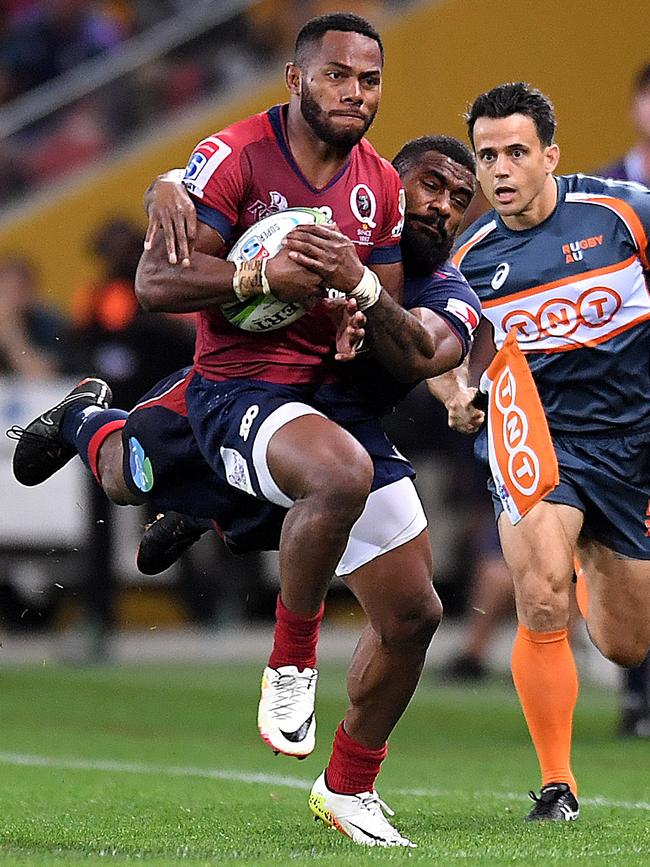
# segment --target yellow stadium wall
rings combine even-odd
[[[524,0],[518,4],[501,0],[447,0],[422,6],[384,29],[387,57],[384,95],[381,111],[370,137],[381,152],[390,157],[408,137],[441,131],[465,138],[462,113],[474,95],[504,80],[529,80],[553,97],[559,120],[558,140],[562,148],[561,171],[592,170],[628,148],[633,136],[627,114],[630,81],[638,68],[650,58],[647,22],[647,0],[630,0],[617,4],[602,0],[587,3],[576,0]],[[183,164],[194,143],[212,130],[284,99],[285,88],[281,79],[229,108],[210,112],[183,132],[164,137],[159,144],[138,152],[101,171],[84,186],[60,197],[0,231],[0,252],[18,251],[31,253],[39,266],[50,298],[64,307],[78,281],[92,273],[92,263],[85,248],[88,233],[106,217],[120,212],[142,221],[142,195],[151,178],[168,167]]]

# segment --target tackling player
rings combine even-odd
[[[570,820],[578,817],[577,785],[570,764],[572,721],[578,690],[577,674],[567,635],[570,590],[576,556],[585,572],[589,595],[588,630],[594,645],[609,659],[623,666],[638,666],[650,646],[650,469],[648,454],[650,423],[650,299],[647,288],[650,191],[640,186],[579,175],[554,176],[560,153],[554,139],[556,120],[549,98],[522,82],[501,85],[477,97],[467,113],[468,132],[475,150],[479,182],[493,209],[466,230],[453,259],[477,293],[493,329],[497,349],[513,327],[529,363],[547,418],[559,464],[559,485],[516,524],[512,525],[492,487],[503,553],[514,582],[519,626],[512,654],[512,674],[541,768],[542,787],[528,820]],[[439,394],[448,404],[450,426],[465,431],[478,428],[483,416],[470,404],[476,390],[467,388],[462,369],[439,383]],[[476,447],[486,449],[485,435],[481,435]]]
[[[368,614],[368,626],[361,637],[348,677],[350,705],[343,724],[338,728],[328,768],[315,784],[309,801],[315,813],[362,844],[405,845],[409,843],[383,817],[373,785],[386,752],[386,739],[405,708],[417,684],[426,650],[442,610],[431,584],[432,558],[421,507],[410,480],[412,470],[386,439],[377,419],[423,378],[455,366],[469,348],[472,332],[480,314],[477,299],[456,270],[445,263],[461,220],[474,192],[473,157],[464,145],[448,137],[428,137],[406,144],[394,161],[406,188],[407,208],[403,242],[406,274],[405,301],[413,311],[408,315],[385,294],[367,313],[367,336],[386,369],[365,356],[340,369],[338,381],[317,387],[311,402],[357,437],[373,457],[374,487],[337,568]],[[236,491],[205,464],[184,413],[185,379],[181,374],[158,387],[131,412],[122,431],[110,433],[96,451],[96,473],[107,493],[117,502],[140,502],[147,497],[158,506],[216,518],[229,545],[239,551],[276,546],[288,510]],[[309,258],[310,267],[337,280],[348,279],[362,267],[351,242],[332,226],[323,231],[295,233],[292,256]],[[171,213],[191,221],[192,204],[171,184],[157,186],[163,205],[154,198],[152,220],[164,223]],[[176,524],[162,539],[165,559],[202,532],[205,526]],[[294,633],[289,651],[296,669],[305,671],[318,632]],[[286,671],[284,705],[305,712]],[[36,455],[29,438],[39,428],[38,421],[28,429],[21,457]],[[57,428],[68,430],[68,414],[58,413]],[[354,322],[349,329],[351,340],[363,333]],[[382,540],[388,535],[397,542],[393,547]],[[61,442],[50,436],[49,450]],[[143,448],[134,454],[133,439]]]

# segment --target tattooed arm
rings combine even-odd
[[[377,302],[366,311],[367,322],[365,328],[370,347],[379,361],[401,382],[413,382],[437,376],[458,365],[462,357],[462,347],[457,337],[444,319],[428,308],[415,308],[408,311],[396,304],[386,293],[382,292]]]
[[[458,365],[463,357],[463,348],[458,337],[444,319],[429,308],[420,307],[407,311],[377,282],[370,278],[359,259],[353,243],[339,231],[335,224],[314,226],[299,226],[284,239],[290,257],[303,266],[319,273],[326,285],[336,289],[357,300],[367,319],[365,328],[368,345],[378,360],[400,381],[409,383],[436,376]],[[377,276],[384,280],[384,274],[378,271]]]

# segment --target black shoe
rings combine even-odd
[[[618,732],[618,737],[650,738],[650,712],[646,709],[635,709],[633,710],[625,710],[622,715],[619,723]]]
[[[441,676],[446,682],[460,681],[458,682],[469,681],[476,682],[484,679],[487,675],[487,669],[475,658],[468,655],[462,655],[452,660],[441,670]]]
[[[577,819],[579,814],[579,803],[566,783],[552,783],[541,788],[539,798],[534,792],[530,791],[529,796],[536,804],[526,817],[526,821],[541,821],[545,820],[558,821],[571,821]]]
[[[14,426],[7,431],[7,437],[18,440],[13,459],[13,473],[18,482],[27,486],[34,486],[43,482],[60,469],[77,454],[76,449],[60,439],[61,424],[65,411],[73,404],[99,407],[106,410],[112,403],[112,395],[110,388],[104,381],[96,378],[86,378],[79,383],[65,398],[31,422],[26,428]]]
[[[210,520],[190,517],[174,511],[168,511],[167,513],[158,515],[154,521],[146,526],[137,552],[136,563],[140,572],[147,575],[156,575],[168,568],[206,532],[214,527]]]

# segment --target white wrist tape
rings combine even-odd
[[[239,301],[245,301],[252,297],[260,295],[269,295],[271,291],[268,280],[266,276],[266,271],[267,259],[255,260],[237,262],[233,276],[232,288],[235,295]]]
[[[370,268],[364,266],[363,276],[355,288],[349,293],[349,297],[355,298],[361,311],[367,310],[377,302],[382,291],[382,287],[378,277]]]

